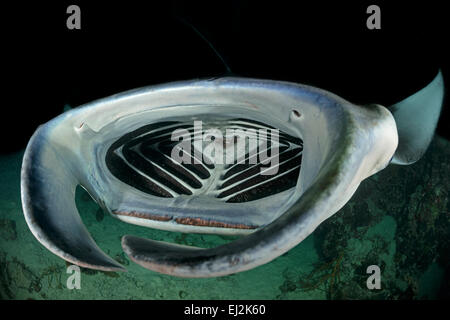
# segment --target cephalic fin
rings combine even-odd
[[[69,150],[57,145],[52,144],[49,140],[49,125],[43,125],[35,132],[28,145],[24,157],[21,174],[21,193],[24,215],[30,229],[34,235],[47,249],[69,262],[83,267],[105,271],[127,271],[124,267],[108,256],[99,248],[85,227],[79,215],[75,202],[75,190],[78,183],[76,175],[71,165],[70,159],[75,157]],[[68,153],[63,156],[64,152]]]

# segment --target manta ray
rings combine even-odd
[[[75,189],[82,186],[102,208],[116,218],[131,224],[177,232],[241,235],[238,239],[214,248],[200,248],[123,235],[121,245],[131,260],[150,270],[179,277],[217,277],[248,270],[269,262],[296,246],[349,201],[361,182],[390,164],[411,164],[421,158],[433,136],[443,101],[444,87],[440,71],[435,78],[425,87],[409,97],[389,107],[376,104],[356,105],[326,90],[291,82],[235,77],[182,81],[140,88],[101,99],[70,110],[40,126],[30,139],[24,155],[21,174],[21,195],[24,215],[29,228],[38,241],[54,254],[71,263],[87,268],[109,271],[125,271],[124,267],[104,253],[97,245],[83,224],[75,203]],[[213,128],[223,134],[228,129],[276,130],[279,159],[276,173],[264,176],[261,163],[216,164],[200,159],[190,164],[175,161],[171,155],[174,147],[173,134],[177,129],[192,134],[195,121],[201,121],[204,131]],[[264,147],[258,146],[257,152],[267,152],[276,145],[267,142]],[[245,157],[249,159],[250,149],[246,148]],[[232,152],[225,145],[225,153]],[[222,140],[216,144],[227,145]]]

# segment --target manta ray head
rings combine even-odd
[[[288,82],[242,78],[220,78],[212,80],[198,80],[178,82],[138,89],[93,102],[66,112],[38,128],[28,144],[23,161],[21,183],[23,210],[28,226],[36,238],[49,250],[67,261],[84,267],[102,270],[125,270],[122,266],[101,251],[85,228],[75,205],[75,188],[82,185],[102,208],[118,219],[133,224],[170,231],[243,235],[239,239],[216,248],[198,248],[124,235],[121,246],[132,260],[148,269],[180,277],[205,277],[220,276],[247,270],[270,261],[291,249],[312,233],[320,223],[338,211],[351,197],[362,180],[387,166],[393,157],[400,163],[406,158],[395,155],[399,138],[396,114],[379,105],[358,106],[324,90]],[[408,152],[414,158],[414,144]]]

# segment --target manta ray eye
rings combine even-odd
[[[264,123],[249,119],[234,118],[217,121],[205,120],[200,123],[202,127],[196,127],[200,122],[191,120],[158,122],[143,126],[122,136],[109,147],[105,160],[107,167],[116,178],[134,188],[153,196],[171,198],[186,196],[208,197],[222,202],[237,203],[252,201],[281,193],[296,186],[301,165],[303,146],[302,140]],[[173,158],[174,153],[182,156],[182,161]],[[183,134],[177,136],[176,132]]]
[[[292,110],[293,115],[297,118],[300,118],[301,117],[301,113],[297,110],[296,109]]]

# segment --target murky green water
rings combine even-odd
[[[0,298],[5,299],[430,299],[450,297],[450,142],[436,137],[424,158],[412,166],[391,166],[363,182],[351,201],[340,211],[320,226],[313,234],[291,251],[269,263],[249,271],[224,277],[207,279],[182,279],[159,274],[143,268],[130,261],[122,251],[120,241],[122,235],[127,234],[209,248],[233,240],[229,237],[164,232],[126,224],[103,213],[87,194],[80,190],[77,194],[77,204],[83,220],[99,246],[128,269],[126,273],[110,273],[81,269],[81,288],[71,290],[66,286],[69,276],[65,262],[45,249],[31,234],[23,217],[20,198],[20,169],[23,153],[0,156]],[[368,276],[367,267],[371,265],[379,265],[381,272],[381,289],[368,290],[366,283]]]

